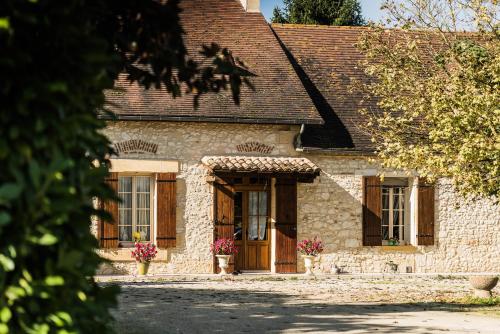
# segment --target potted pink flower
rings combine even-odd
[[[306,275],[313,275],[312,269],[313,269],[315,257],[323,251],[324,247],[322,242],[317,236],[312,239],[305,239],[301,241],[297,244],[297,250],[301,253],[304,260],[305,265],[306,269]]]
[[[237,254],[238,249],[235,245],[234,240],[225,238],[221,238],[216,240],[215,242],[210,245],[210,249],[213,254],[217,257],[219,266],[221,270],[220,274],[223,275],[227,274],[226,270],[229,265],[229,260],[231,256]]]
[[[135,242],[135,248],[131,252],[131,256],[136,260],[138,275],[146,275],[148,271],[150,263],[156,256],[157,252],[156,246],[153,244],[148,242],[148,243]]]

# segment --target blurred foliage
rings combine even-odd
[[[362,16],[360,4],[358,0],[284,0],[284,8],[275,7],[273,11],[273,16],[270,20],[274,23],[307,24],[332,25],[341,26],[357,26],[364,25],[365,21]]]
[[[100,1],[80,0],[53,1],[45,0],[3,0],[0,4],[0,171],[0,333],[103,333],[112,332],[109,308],[115,305],[116,288],[99,288],[92,278],[101,260],[95,252],[97,242],[89,229],[91,215],[109,219],[109,215],[93,208],[92,199],[96,197],[109,200],[115,196],[102,180],[108,173],[108,156],[112,151],[109,141],[100,133],[106,124],[97,118],[97,110],[102,110],[105,100],[103,91],[111,88],[119,73],[126,72],[129,80],[145,87],[165,89],[174,96],[192,92],[195,103],[201,94],[230,88],[237,103],[241,85],[246,82],[248,73],[242,64],[232,57],[231,52],[214,44],[199,49],[201,53],[212,65],[203,67],[188,57],[184,46],[179,18],[179,1],[121,0]]]
[[[364,109],[360,111],[371,120],[363,125],[363,129],[370,133],[377,148],[378,157],[385,167],[399,169],[413,170],[431,180],[441,177],[450,177],[458,190],[468,198],[489,197],[499,200],[500,187],[500,40],[497,2],[492,0],[452,1],[429,0],[419,1],[410,0],[405,2],[387,1],[384,6],[388,12],[389,24],[402,29],[388,30],[379,26],[361,37],[359,46],[366,56],[363,66],[367,75],[373,79],[365,83],[363,88],[369,98],[376,99],[382,112]]]

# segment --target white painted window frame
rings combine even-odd
[[[155,237],[156,232],[154,228],[156,224],[154,222],[155,215],[156,209],[154,204],[156,196],[155,181],[155,175],[147,173],[118,173],[118,183],[120,178],[121,177],[132,177],[132,209],[131,207],[132,215],[132,233],[134,233],[136,229],[137,225],[137,209],[136,198],[137,194],[136,179],[138,177],[149,177],[150,187],[150,205],[149,209],[150,221],[150,234],[149,232],[150,240],[140,240],[142,241],[151,242]],[[119,238],[119,245],[123,247],[131,247],[133,244],[133,240],[128,241],[120,240]],[[120,223],[120,209],[118,209],[118,229],[122,226]],[[117,194],[120,195],[120,192]],[[120,235],[117,237],[120,238]]]
[[[389,222],[387,226],[389,230],[389,238],[393,238],[394,234],[393,230],[394,228],[394,189],[403,189],[402,193],[398,194],[399,205],[398,207],[399,215],[402,219],[403,224],[399,224],[399,236],[403,235],[405,237],[403,239],[399,239],[400,242],[406,242],[407,237],[408,233],[406,227],[408,222],[407,218],[408,204],[408,191],[407,186],[400,186],[402,187],[394,186],[386,186],[382,185],[382,195],[384,188],[389,190],[388,197],[389,195],[389,208],[386,210],[382,207],[382,215],[383,217],[383,212],[388,211]],[[383,240],[383,242],[387,242],[387,240]]]

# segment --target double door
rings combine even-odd
[[[247,188],[240,188],[236,187],[234,195],[234,234],[235,242],[240,250],[235,258],[235,269],[240,270],[270,270],[270,191],[259,187]]]
[[[238,183],[233,180],[228,181],[214,184],[215,207],[214,214],[214,240],[221,238],[234,238],[240,252],[236,255],[231,257],[229,271],[238,270],[270,270],[271,236],[270,220],[271,204],[271,193],[268,181],[261,184],[251,184],[251,182],[242,182]],[[290,179],[278,179],[275,186],[276,208],[276,239],[275,268],[277,273],[295,273],[297,269],[297,191],[296,180]],[[218,270],[216,258],[214,256],[214,273]]]

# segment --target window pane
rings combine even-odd
[[[119,209],[119,225],[132,225],[132,211],[129,209]]]
[[[259,240],[267,240],[267,216],[260,216],[259,219]]]
[[[382,209],[389,209],[389,195],[388,190],[390,189],[383,189],[388,191],[387,192],[383,192],[382,197]]]
[[[149,225],[150,223],[150,211],[148,210],[142,209],[136,211],[136,224],[137,226],[144,225]]]
[[[118,180],[119,180],[118,187],[118,192],[132,192],[132,177],[119,177]]]
[[[389,211],[387,210],[383,210],[382,213],[382,225],[389,225]]]
[[[137,230],[141,235],[141,240],[144,241],[149,241],[150,239],[150,226],[139,226],[138,225]]]
[[[382,240],[388,240],[389,238],[389,227],[387,226],[382,226]]]
[[[120,193],[119,196],[122,201],[119,204],[119,208],[125,208],[132,209],[132,193]]]
[[[119,240],[122,241],[132,241],[132,226],[119,226]]]
[[[141,177],[136,177],[136,191],[139,192],[148,192],[149,194],[150,188],[150,177],[139,176]]]
[[[396,210],[396,208],[393,212],[393,225],[399,225],[400,223],[399,218],[400,220],[400,217],[399,210]]]
[[[136,205],[137,209],[148,209],[150,206],[150,197],[149,193],[137,193],[136,201]]]
[[[400,226],[394,226],[393,229],[393,238],[400,240],[399,227]]]
[[[258,240],[258,217],[256,216],[251,216],[249,217],[248,228],[248,240]]]

